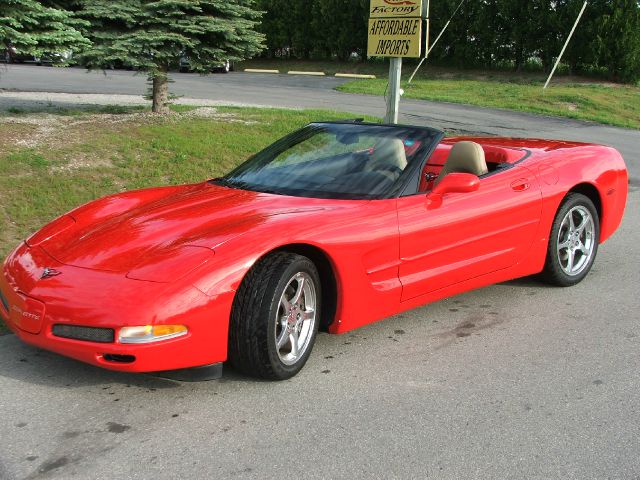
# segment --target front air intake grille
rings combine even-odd
[[[126,364],[135,363],[136,357],[131,355],[111,354],[105,354],[103,357],[105,361],[113,363],[117,363]]]
[[[89,327],[55,324],[52,329],[52,332],[54,336],[70,339],[101,343],[114,343],[115,333],[113,329]]]
[[[10,307],[9,304],[8,300],[6,298],[3,294],[1,290],[0,292],[0,302],[6,311],[9,312]]]

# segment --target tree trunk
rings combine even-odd
[[[170,113],[169,104],[168,76],[165,68],[153,76],[152,80],[153,84],[152,91],[152,112],[159,114],[166,114]]]

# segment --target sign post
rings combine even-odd
[[[422,49],[422,21],[423,11],[422,0],[371,0],[368,43],[368,56],[390,57],[389,84],[387,102],[387,112],[385,118],[385,123],[397,123],[399,111],[402,58],[420,58]]]
[[[400,98],[400,89],[402,66],[402,57],[394,57],[390,59],[389,82],[387,101],[387,109],[384,123],[391,124],[397,124],[398,122]]]

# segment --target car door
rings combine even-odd
[[[400,241],[400,265],[399,274],[403,287],[402,302],[475,277],[510,267],[526,254],[532,243],[539,224],[542,205],[541,193],[536,176],[523,166],[515,166],[480,178],[480,187],[474,192],[444,194],[441,203],[428,204],[426,193],[397,199]]]

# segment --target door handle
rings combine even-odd
[[[526,179],[519,179],[511,183],[511,187],[514,191],[519,192],[525,191],[530,188],[530,184],[528,180]]]

